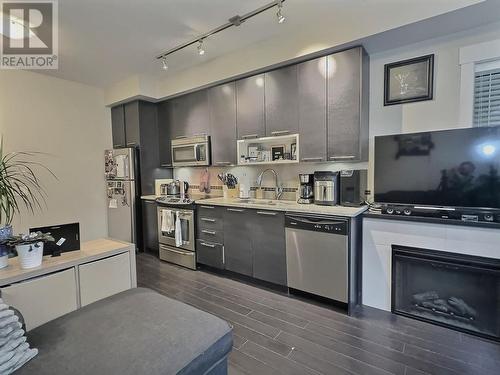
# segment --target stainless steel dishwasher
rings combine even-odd
[[[286,250],[288,287],[330,299],[346,303],[348,302],[348,253],[349,223],[348,219],[311,215],[300,215],[286,214]]]

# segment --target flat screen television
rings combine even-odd
[[[396,135],[380,136],[375,137],[374,199],[376,203],[468,208],[500,209],[500,127],[477,127],[469,128]]]

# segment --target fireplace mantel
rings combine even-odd
[[[362,304],[387,311],[391,311],[391,303],[392,245],[396,245],[436,250],[445,252],[479,256],[496,259],[500,259],[500,233],[499,229],[406,221],[387,220],[383,218],[365,217],[363,221]]]

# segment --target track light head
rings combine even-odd
[[[167,69],[168,71],[168,66],[167,62],[166,57],[163,57],[162,60],[162,69],[166,71]]]
[[[199,40],[199,43],[197,49],[198,49],[198,53],[201,57],[202,56],[205,54],[205,49],[203,47],[203,40]]]
[[[281,24],[285,22],[286,18],[283,14],[282,11],[283,6],[282,1],[279,1],[277,5],[278,6],[278,10],[276,14],[277,20],[278,23]]]

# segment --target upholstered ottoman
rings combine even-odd
[[[168,298],[148,289],[139,288],[129,290],[89,305],[36,328],[28,333],[28,340],[31,346],[39,349],[38,356],[21,368],[16,374],[56,375],[61,374],[104,374],[108,375],[145,374],[207,374],[214,375],[227,374],[227,358],[232,346],[232,333],[229,324],[214,316],[178,301]]]

